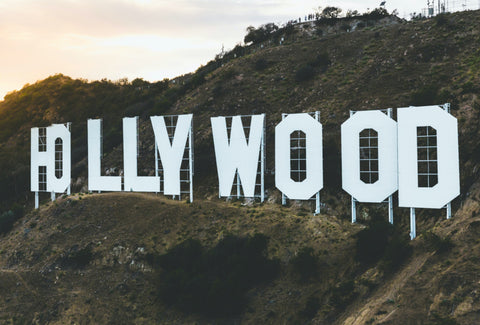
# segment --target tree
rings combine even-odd
[[[244,38],[244,43],[253,43],[253,44],[261,42],[267,39],[267,38],[278,30],[278,26],[276,24],[272,23],[269,23],[262,25],[257,29],[255,27],[251,26],[247,27],[246,32],[247,30],[247,34]]]
[[[352,17],[356,17],[360,15],[360,13],[356,10],[348,10],[346,14],[346,17],[350,18]]]
[[[321,14],[321,18],[328,19],[332,19],[338,18],[342,11],[342,9],[337,7],[329,6],[323,9]]]

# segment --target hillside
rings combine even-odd
[[[264,41],[235,49],[201,67],[194,73],[171,80],[149,83],[142,80],[97,81],[75,80],[63,75],[56,75],[7,95],[0,105],[0,211],[4,216],[10,212],[17,220],[11,229],[0,236],[0,320],[6,323],[136,323],[241,323],[386,324],[470,324],[478,322],[480,305],[478,296],[480,200],[479,162],[480,88],[480,11],[470,11],[407,22],[389,16],[370,21],[340,20],[334,24],[306,23],[284,29]],[[454,218],[444,221],[444,212],[425,210],[418,214],[419,237],[410,243],[405,240],[408,224],[406,209],[395,209],[395,230],[377,221],[385,212],[381,206],[360,205],[361,224],[351,225],[349,221],[349,197],[341,190],[340,157],[340,125],[349,117],[349,111],[436,104],[450,102],[459,123],[461,178],[461,196],[454,201]],[[195,201],[191,204],[153,195],[126,193],[83,194],[86,190],[86,122],[88,118],[104,118],[104,168],[122,170],[121,117],[140,116],[140,173],[148,175],[153,169],[153,138],[148,116],[194,113],[195,163]],[[230,235],[242,237],[263,234],[269,238],[265,257],[278,264],[277,273],[248,290],[243,311],[232,317],[205,315],[169,307],[159,292],[167,267],[163,256],[188,239],[198,239],[203,246],[212,249]],[[211,116],[267,113],[267,204],[219,200],[210,123]],[[321,194],[324,207],[320,216],[312,216],[310,205],[293,202],[287,208],[279,205],[279,193],[273,185],[274,126],[281,120],[281,113],[316,111],[320,110],[324,133],[324,164],[325,186]],[[32,211],[33,197],[29,190],[29,128],[72,121],[73,195],[50,204],[44,196],[41,210]],[[365,232],[389,248],[371,260],[366,260],[360,249],[372,249],[368,240],[361,245]],[[369,230],[388,229],[389,238],[377,238]]]

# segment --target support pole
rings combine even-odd
[[[38,209],[39,207],[39,192],[35,192],[35,209]]]
[[[415,217],[416,219],[415,212],[415,208],[410,208],[410,226],[411,230],[410,234],[411,240],[415,239],[416,237],[416,222]]]
[[[450,219],[452,216],[451,202],[449,202],[446,207],[447,213],[447,219]]]
[[[238,171],[237,172],[237,199],[241,198],[240,197],[240,179]]]
[[[55,194],[56,193],[52,191],[51,194],[51,201],[55,201],[56,198]]]
[[[351,198],[351,209],[352,219],[352,223],[356,223],[356,202],[353,196]]]
[[[315,215],[321,214],[320,213],[320,190],[316,195],[316,206]],[[320,113],[319,111],[315,111],[315,118],[319,123],[320,121]]]
[[[265,172],[265,119],[264,117],[264,121],[263,132],[261,142],[261,202],[264,202],[265,198],[264,176]],[[264,114],[263,114],[264,116],[266,115]]]
[[[389,209],[388,207],[389,215],[389,223],[393,225],[394,221],[393,220],[393,195],[390,195],[388,199]],[[389,118],[393,118],[392,112],[393,114],[393,110],[392,108],[388,108],[387,111],[387,115]]]
[[[316,197],[316,206],[315,215],[321,214],[320,213],[320,192],[317,192]]]
[[[189,133],[189,177],[190,195],[190,201],[192,204],[193,200],[193,119],[192,122]]]
[[[155,143],[154,147],[155,155],[155,176],[158,177],[158,148],[156,140],[154,141]],[[155,193],[158,194],[158,192]],[[160,192],[160,189],[159,190]]]
[[[388,207],[389,215],[389,223],[393,225],[394,221],[393,220],[393,196],[391,196],[393,195],[389,196],[388,200],[389,208]]]
[[[282,204],[284,207],[287,203],[287,201],[286,194],[285,196],[282,192]],[[283,113],[282,114],[282,120],[284,120],[286,118],[287,114]]]

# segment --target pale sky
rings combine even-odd
[[[353,9],[363,12],[379,6],[381,0],[356,1],[268,0],[264,1],[246,0],[178,0],[174,1],[154,0],[0,0],[0,101],[8,91],[21,89],[26,82],[31,84],[56,73],[62,73],[71,77],[98,80],[104,78],[115,80],[125,77],[132,80],[138,77],[150,81],[156,81],[195,71],[200,65],[205,64],[221,51],[223,44],[227,51],[244,40],[246,26],[257,26],[270,22],[281,24],[313,12],[315,7],[336,6],[344,10]],[[408,18],[410,12],[420,12],[426,5],[428,1],[400,0],[386,1],[386,9],[390,12],[397,8],[400,17]],[[480,0],[457,0],[457,6],[464,2],[473,9],[477,9]]]

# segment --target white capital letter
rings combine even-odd
[[[397,190],[398,186],[397,181],[397,123],[386,115],[380,111],[358,111],[341,125],[342,171],[342,188],[353,197],[360,202],[380,203]],[[369,143],[366,149],[372,150],[370,146],[376,147],[378,151],[377,161],[369,159],[372,157],[365,157],[364,163],[369,166],[367,172],[371,170],[373,163],[377,166],[378,176],[378,180],[373,183],[366,183],[360,179],[360,132],[366,129],[371,129],[377,131],[377,139],[374,144]],[[361,139],[368,141],[372,139]]]
[[[160,192],[160,178],[155,176],[138,176],[137,171],[137,129],[138,117],[132,118],[123,118],[123,130],[124,152],[124,191],[149,192]]]
[[[192,114],[187,114],[185,115],[179,115],[178,118],[172,143],[170,141],[164,119],[162,116],[154,116],[150,117],[155,136],[155,140],[158,146],[158,150],[164,171],[164,194],[169,195],[180,195],[180,170],[187,140],[191,126]]]
[[[399,108],[397,112],[398,116],[398,136],[399,174],[399,207],[430,208],[441,208],[460,194],[459,169],[458,136],[457,119],[438,106],[427,106],[425,107],[417,107]],[[436,162],[438,182],[432,187],[419,187],[419,176],[418,165],[419,161],[418,150],[427,149],[418,147],[417,132],[417,127],[433,127],[436,131],[436,156],[430,157],[429,161]]]
[[[307,200],[323,188],[323,157],[322,134],[322,124],[306,113],[290,114],[277,125],[275,129],[275,179],[276,187],[285,195],[290,199]],[[301,131],[305,133],[306,139],[306,177],[303,181],[299,182],[292,180],[290,159],[291,159],[290,137],[293,131]]]
[[[89,119],[87,122],[88,144],[88,187],[89,191],[121,191],[121,176],[101,176],[101,146],[103,145],[101,142],[101,131],[102,119]]]
[[[230,139],[228,139],[226,122],[225,117],[217,117],[211,118],[212,127],[220,191],[220,196],[230,196],[234,178],[237,168],[240,177],[243,190],[245,197],[254,197],[256,180],[261,142],[263,136],[264,122],[264,114],[260,115],[252,115],[250,129],[248,144],[245,138],[242,121],[240,116],[236,116],[232,118],[231,134]]]
[[[69,129],[64,124],[54,124],[46,129],[46,151],[42,152],[39,151],[39,128],[31,128],[31,190],[36,192],[39,191],[39,180],[38,167],[42,166],[46,166],[46,191],[49,192],[61,193],[67,190],[70,184],[71,174],[71,135]],[[56,171],[56,161],[61,165],[61,176],[57,178]],[[56,147],[57,139],[60,140],[57,145],[61,145],[61,151],[56,152]]]

